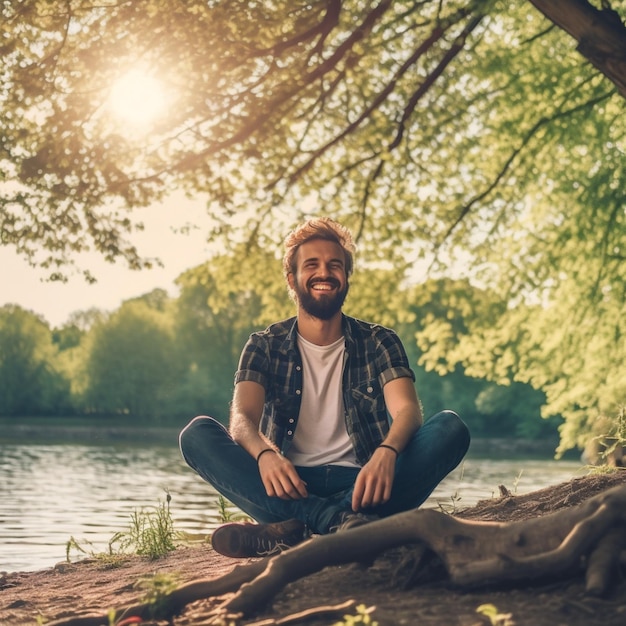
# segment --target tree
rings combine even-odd
[[[148,264],[124,237],[134,228],[130,208],[150,204],[175,187],[206,193],[219,228],[229,230],[235,212],[271,230],[279,217],[290,225],[295,214],[281,215],[272,206],[312,195],[337,211],[382,253],[410,238],[441,244],[451,227],[472,208],[486,215],[500,208],[517,213],[511,194],[498,198],[497,189],[536,178],[537,163],[531,170],[516,161],[532,158],[532,141],[540,141],[543,130],[583,114],[609,121],[622,103],[613,86],[572,50],[571,39],[544,19],[529,3],[486,0],[372,2],[328,0],[311,3],[190,2],[173,4],[162,1],[99,4],[32,1],[3,4],[3,76],[0,103],[4,123],[1,239],[60,277],[71,253],[92,246],[108,258],[125,257],[133,268]],[[108,98],[118,80],[140,65],[176,96],[167,116],[140,130],[125,126],[111,114]],[[615,2],[612,21],[583,0],[548,10],[545,2],[536,2],[553,20],[569,24],[568,12],[575,6],[579,25],[596,18],[590,31],[623,34],[623,2]],[[589,40],[580,25],[573,35]]]
[[[55,328],[52,332],[53,342],[58,346],[60,351],[62,352],[79,346],[87,331],[92,328],[95,323],[103,321],[106,316],[103,312],[95,307],[84,311],[76,311],[71,314],[66,324],[59,328]]]
[[[418,342],[425,351],[421,361],[429,368],[437,367],[440,372],[451,371],[461,363],[467,375],[487,378],[506,385],[515,381],[527,383],[547,394],[542,413],[545,418],[562,415],[565,420],[560,427],[561,441],[558,450],[560,454],[573,447],[583,448],[590,438],[614,434],[606,424],[617,419],[626,394],[620,371],[626,348],[623,335],[625,307],[625,288],[605,282],[601,272],[596,276],[597,266],[581,264],[575,247],[594,246],[594,242],[569,241],[572,246],[571,275],[555,290],[550,302],[539,304],[521,303],[508,307],[495,318],[482,314],[464,317],[465,327],[452,333],[439,318],[418,334]],[[582,295],[595,281],[602,295],[598,301],[591,301]],[[452,310],[449,295],[446,291],[442,302]],[[443,332],[434,332],[444,326]]]
[[[547,438],[554,440],[560,420],[555,418],[545,421],[540,420],[542,406],[545,402],[545,394],[521,383],[513,383],[509,385],[497,385],[492,383],[484,386],[477,396],[475,402],[478,412],[485,416],[484,432],[500,436],[512,436],[531,439]]]
[[[69,394],[69,382],[63,375],[58,362],[58,352],[52,341],[51,329],[39,316],[14,305],[8,305],[0,308],[0,415],[44,415],[69,410],[71,404]]]
[[[431,262],[434,276],[453,271],[495,291],[507,309],[501,318],[476,326],[476,333],[521,345],[512,318],[528,329],[529,353],[538,356],[514,377],[523,382],[549,385],[547,414],[560,407],[558,379],[565,376],[536,351],[550,333],[548,321],[568,319],[572,306],[581,318],[559,357],[572,364],[588,348],[593,337],[577,328],[597,328],[619,317],[626,229],[624,225],[624,105],[620,75],[626,5],[622,0],[596,7],[583,0],[565,3],[488,0],[339,1],[253,3],[245,1],[168,3],[163,0],[99,5],[34,1],[3,4],[3,61],[0,103],[4,123],[0,163],[3,174],[1,239],[61,279],[73,252],[92,246],[110,259],[123,256],[133,268],[148,264],[126,238],[135,226],[130,209],[150,204],[175,188],[206,196],[214,228],[208,235],[231,244],[278,245],[277,236],[318,205],[354,229],[365,262],[411,270],[420,258]],[[176,97],[168,115],[143,126],[125,126],[110,113],[108,97],[118,80],[139,65]],[[588,415],[609,411],[624,395],[617,381],[607,388],[606,402],[588,394],[604,376],[605,368],[582,388],[573,381],[581,369],[567,368],[568,391],[564,414],[574,431],[563,430],[568,446],[578,441],[581,409]],[[467,356],[462,366],[493,372],[482,354],[480,362]],[[623,357],[621,338],[614,347],[616,363]],[[570,286],[567,310],[558,298]],[[531,317],[523,320],[513,312],[518,309]]]
[[[240,353],[250,333],[259,330],[272,321],[291,314],[286,288],[280,276],[280,262],[270,253],[264,252],[257,247],[247,248],[241,247],[230,254],[217,256],[206,263],[185,272],[176,279],[181,293],[177,300],[175,329],[178,347],[184,354],[187,370],[183,384],[178,392],[179,407],[187,407],[187,415],[206,413],[227,422],[229,405],[232,395],[234,373],[237,368]]]
[[[515,382],[516,369],[503,369],[497,377],[487,366],[494,362],[503,363],[497,345],[482,346],[474,331],[478,325],[495,329],[506,311],[506,303],[492,290],[480,289],[467,280],[440,279],[427,281],[407,289],[405,295],[405,310],[410,312],[411,323],[399,326],[411,357],[417,364],[418,389],[428,414],[447,408],[456,409],[467,421],[474,436],[513,436],[527,438],[555,435],[559,421],[558,414],[546,422],[541,421],[541,408],[546,396],[526,383]]]
[[[130,415],[133,419],[150,417],[153,422],[169,417],[169,411],[174,410],[170,398],[180,379],[182,366],[174,341],[171,318],[168,313],[151,308],[149,304],[151,298],[149,293],[144,300],[138,299],[125,303],[109,318],[97,323],[89,332],[85,340],[85,380],[84,401],[90,412],[111,415]]]

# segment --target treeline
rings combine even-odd
[[[161,289],[123,303],[115,312],[107,313],[95,309],[76,313],[61,328],[53,328],[40,316],[13,304],[0,308],[0,416],[88,416],[101,419],[126,415],[129,423],[177,424],[197,414],[210,414],[226,422],[238,356],[249,334],[276,319],[292,315],[294,309],[282,284],[254,277],[233,279],[234,262],[221,259],[186,272],[178,280],[180,294],[173,298]],[[456,410],[467,420],[475,436],[557,437],[558,419],[545,420],[539,416],[544,394],[521,383],[500,385],[466,376],[461,368],[442,375],[419,365],[421,354],[416,340],[426,320],[436,314],[451,315],[438,309],[432,295],[439,292],[433,284],[411,289],[400,289],[385,272],[365,272],[351,287],[346,313],[395,327],[403,339],[417,377],[417,389],[427,415],[447,407]],[[267,275],[277,276],[272,267]]]

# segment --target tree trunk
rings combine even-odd
[[[528,0],[550,20],[569,34],[578,42],[577,50],[616,85],[622,96],[626,98],[626,27],[622,22],[619,14],[609,8],[607,1],[605,9],[597,9],[585,0]]]

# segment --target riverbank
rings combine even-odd
[[[68,418],[58,421],[52,418],[31,418],[23,420],[0,418],[0,443],[39,444],[61,443],[102,444],[121,444],[137,442],[169,446],[178,446],[178,434],[185,424],[158,426],[147,424],[132,425],[122,418],[117,417],[111,419],[87,420],[83,418]],[[477,458],[532,458],[553,459],[558,443],[557,439],[474,438],[471,443],[469,454]],[[579,459],[579,452],[573,452],[565,457],[571,460]]]
[[[351,599],[372,609],[371,619],[381,626],[482,626],[497,623],[502,626],[584,626],[595,623],[607,626],[621,626],[626,618],[626,582],[617,574],[610,596],[604,599],[585,596],[584,581],[579,572],[569,570],[559,579],[523,582],[507,588],[496,585],[473,591],[456,589],[434,576],[432,582],[411,583],[410,564],[405,561],[406,551],[396,549],[384,554],[369,567],[355,565],[333,566],[291,583],[277,594],[273,603],[239,624],[253,625],[303,624],[303,620],[288,622],[278,620],[308,608],[342,603]],[[204,543],[193,547],[180,548],[164,558],[153,561],[138,557],[130,558],[114,569],[97,560],[60,565],[37,572],[0,575],[0,624],[28,626],[58,619],[96,614],[105,615],[109,609],[137,603],[142,593],[137,581],[158,574],[175,576],[180,584],[223,576],[241,562],[223,557],[212,550],[209,544]],[[626,484],[626,471],[587,476],[521,496],[507,495],[482,502],[455,515],[470,520],[509,522],[539,517],[573,506],[613,486]],[[168,622],[174,626],[207,626],[213,611],[223,603],[227,595],[192,602]],[[306,621],[309,626],[328,626],[339,622],[343,613],[356,614],[344,609],[336,615]],[[476,612],[479,606],[492,604],[501,618],[495,622]],[[164,626],[168,620],[151,620],[143,625]]]
[[[31,418],[25,421],[10,421],[5,418],[0,421],[0,443],[36,444],[62,443],[93,444],[99,445],[106,444],[142,442],[166,445],[177,445],[178,436],[182,426],[156,426],[149,424],[130,425],[119,419],[105,420],[100,420],[96,423],[78,419],[74,421],[66,419],[58,422],[53,420]]]

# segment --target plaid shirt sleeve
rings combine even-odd
[[[269,359],[265,344],[261,339],[258,333],[254,333],[249,338],[242,351],[234,381],[235,384],[242,381],[251,381],[259,383],[267,390],[269,379]]]
[[[379,380],[382,388],[387,383],[397,378],[408,377],[415,381],[415,375],[409,364],[408,358],[403,345],[396,333],[388,329],[384,329],[384,332],[380,332],[376,334],[379,344],[376,352],[377,356],[377,368],[379,372]]]

